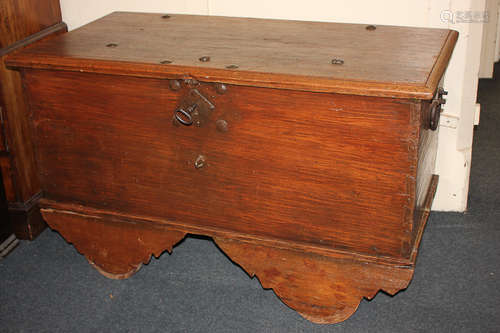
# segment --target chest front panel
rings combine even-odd
[[[38,147],[38,159],[45,196],[49,199],[134,215],[152,217],[178,223],[226,230],[366,254],[400,256],[412,230],[406,219],[413,209],[409,200],[416,170],[415,134],[419,125],[408,103],[391,99],[228,85],[223,95],[217,92],[214,84],[201,83],[195,88],[215,106],[202,126],[184,126],[173,121],[174,110],[181,104],[191,88],[181,80],[181,90],[171,90],[169,80],[44,71],[31,71],[26,74]]]

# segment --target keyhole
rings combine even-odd
[[[196,159],[194,163],[194,165],[196,169],[199,169],[204,167],[206,162],[205,157],[203,155],[199,155]]]

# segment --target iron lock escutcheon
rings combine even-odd
[[[199,92],[197,88],[191,88],[187,94],[181,101],[180,105],[174,112],[174,124],[181,124],[185,126],[189,126],[193,124],[198,127],[201,127],[207,123],[213,110],[215,109],[215,105],[211,102]]]

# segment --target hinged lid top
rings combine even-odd
[[[16,67],[77,71],[164,78],[193,77],[201,81],[212,81],[243,85],[325,92],[333,92],[362,95],[426,99],[431,99],[450,58],[458,33],[452,30],[314,22],[273,20],[208,16],[147,14],[116,12],[71,32],[37,44],[18,53],[7,60],[8,65]]]

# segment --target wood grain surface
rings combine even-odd
[[[148,263],[152,254],[157,257],[165,250],[171,252],[173,246],[183,238],[187,233],[207,235],[212,237],[223,251],[252,277],[257,276],[263,287],[273,289],[283,302],[306,318],[316,323],[338,323],[348,318],[357,308],[362,298],[372,299],[380,289],[392,295],[407,287],[413,275],[419,245],[436,189],[438,177],[433,176],[426,195],[426,200],[420,211],[416,233],[417,237],[410,252],[412,255],[406,263],[376,257],[360,256],[354,253],[333,250],[327,251],[312,247],[299,247],[289,242],[283,242],[205,227],[187,226],[171,221],[149,219],[101,210],[92,209],[82,205],[64,204],[44,199],[41,202],[43,214],[50,226],[61,233],[66,240],[74,245],[100,273],[109,278],[117,279],[126,278],[135,273],[143,263]]]
[[[5,121],[5,117],[3,114],[3,108],[0,101],[0,153],[6,153],[8,149],[5,126],[6,126]],[[0,100],[1,102],[1,97]]]
[[[122,222],[118,223],[112,220],[104,220],[100,217],[65,211],[56,211],[49,209],[43,209],[42,214],[51,227],[61,233],[68,242],[72,243],[80,253],[84,254],[91,264],[107,277],[117,279],[127,278],[138,270],[141,264],[148,264],[152,255],[159,257],[165,250],[172,251],[172,247],[186,236],[184,232],[170,230],[165,227]]]
[[[38,148],[38,161],[45,198],[132,214],[160,217],[189,224],[214,227],[380,256],[405,256],[409,248],[415,191],[411,191],[416,174],[419,116],[414,116],[410,109],[411,102],[403,103],[396,100],[335,94],[299,92],[235,86],[229,86],[225,95],[218,95],[212,85],[201,84],[199,89],[214,101],[216,108],[206,127],[173,126],[172,116],[187,88],[172,93],[168,81],[127,77],[118,80],[113,76],[66,72],[28,71],[26,77]],[[217,119],[227,120],[229,132],[219,132],[215,125]],[[201,155],[206,157],[206,166],[200,169],[194,167],[195,159]]]
[[[18,41],[58,23],[61,22],[61,13],[59,4],[59,0],[0,0],[0,49],[5,48]]]
[[[24,96],[23,86],[21,78],[21,74],[17,71],[6,68],[4,61],[9,54],[39,40],[52,38],[56,35],[67,31],[67,26],[63,23],[59,23],[23,40],[18,41],[9,47],[2,50],[6,53],[0,56],[0,107],[2,111],[3,124],[9,149],[9,157],[11,161],[11,168],[14,179],[10,182],[14,183],[13,189],[7,189],[8,202],[24,202],[28,200],[40,191],[40,187],[33,148],[30,125],[28,118],[28,109],[27,102]],[[4,177],[4,183],[10,183]]]
[[[8,59],[10,66],[58,69],[154,77],[193,77],[202,81],[217,81],[235,84],[300,90],[332,92],[365,95],[431,99],[437,86],[436,79],[442,76],[459,33],[450,30],[385,26],[377,26],[375,30],[367,30],[365,25],[202,16],[172,15],[166,18],[159,14],[114,13],[56,39],[40,44]],[[341,59],[344,64],[332,65],[332,59]],[[211,61],[201,62],[200,57],[209,57]],[[227,69],[232,65],[238,65],[236,69]]]
[[[264,288],[272,289],[284,303],[298,312],[305,318],[316,323],[339,323],[350,317],[356,310],[362,298],[372,299],[381,289],[392,295],[407,287],[413,275],[414,267],[400,267],[380,265],[352,260],[317,256],[312,254],[273,247],[267,247],[259,244],[216,238],[216,242],[225,253],[242,267],[251,277],[257,276]]]
[[[61,22],[61,14],[58,0],[41,1],[37,0],[0,0],[0,110],[1,114],[0,143],[0,148],[3,152],[0,163],[3,171],[3,180],[9,205],[10,220],[18,239],[34,239],[46,226],[38,210],[36,201],[39,197],[40,187],[33,150],[33,145],[27,117],[27,110],[28,106],[24,97],[20,73],[6,68],[4,61],[7,55],[19,50],[28,45],[45,38],[67,31],[66,25]]]
[[[8,153],[4,152],[0,154],[0,167],[3,180],[3,184],[5,192],[5,196],[8,202],[16,202],[16,193],[13,179],[14,179],[13,169],[12,171],[11,162]]]

